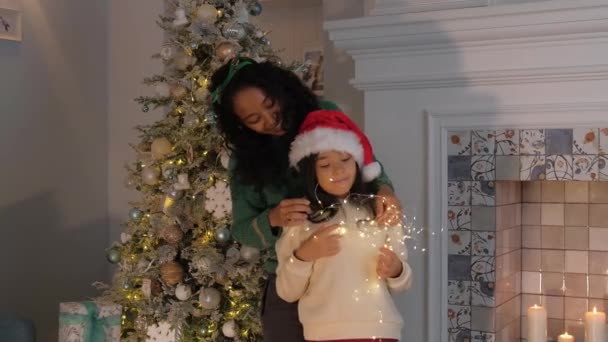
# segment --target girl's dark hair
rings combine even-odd
[[[240,58],[236,63],[248,60],[252,63],[239,69],[220,94],[219,101],[213,104],[213,109],[217,117],[218,126],[224,137],[227,146],[231,151],[237,162],[233,171],[238,180],[244,184],[253,185],[259,190],[266,186],[279,186],[285,182],[285,177],[289,171],[288,155],[291,143],[297,134],[298,130],[308,113],[320,109],[318,99],[310,89],[303,84],[296,74],[270,62],[257,63],[251,59]],[[250,87],[258,88],[274,103],[278,104],[280,111],[277,115],[286,134],[279,137],[261,134],[255,132],[244,125],[235,113],[233,99],[236,93]],[[227,63],[216,71],[211,78],[210,92],[214,91],[226,80],[233,60]]]
[[[318,158],[318,154],[313,154],[301,159],[298,163],[298,175],[303,179],[305,186],[305,196],[311,202],[310,207],[313,212],[318,211],[340,201],[341,200],[323,190],[319,185],[317,188],[318,180],[316,173],[316,162]],[[351,189],[351,194],[373,195],[377,193],[373,183],[367,183],[363,181],[361,171],[358,166],[355,178],[355,180]],[[367,199],[369,198],[353,196],[349,201],[354,201],[358,205],[369,205],[374,202]],[[368,209],[374,210],[373,205]]]

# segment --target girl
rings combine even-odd
[[[411,270],[407,263],[407,253],[403,238],[403,230],[400,224],[389,226],[376,224],[373,219],[373,206],[366,200],[371,194],[368,183],[380,174],[379,164],[373,161],[371,145],[365,136],[344,114],[334,111],[317,111],[308,115],[292,145],[289,157],[291,165],[297,168],[307,185],[307,195],[315,212],[309,216],[311,223],[305,228],[284,229],[276,247],[278,259],[277,280],[277,290],[280,297],[289,302],[298,301],[299,318],[303,325],[305,340],[313,341],[399,341],[403,321],[392,300],[390,292],[408,289],[411,282]]]
[[[289,147],[308,113],[320,109],[338,109],[335,104],[319,99],[305,86],[295,74],[269,62],[260,63],[244,58],[236,58],[214,72],[210,88],[214,111],[217,115],[218,125],[231,151],[230,172],[230,182],[233,204],[233,216],[232,235],[242,244],[269,251],[271,256],[265,265],[268,277],[263,299],[262,318],[265,342],[303,342],[302,328],[297,316],[297,305],[285,302],[277,296],[275,285],[277,261],[274,255],[274,247],[282,227],[304,223],[310,210],[309,201],[304,198],[304,183],[290,171],[288,159]],[[399,217],[399,203],[393,192],[391,181],[382,173],[373,183],[374,192],[387,200],[374,203],[380,221],[387,221]]]

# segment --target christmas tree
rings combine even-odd
[[[141,193],[141,200],[133,205],[119,243],[115,242],[107,252],[108,260],[118,266],[111,285],[96,284],[105,290],[103,298],[123,305],[122,338],[129,340],[143,340],[148,335],[171,335],[182,341],[261,341],[260,307],[263,283],[262,256],[257,249],[240,245],[231,239],[231,202],[227,167],[229,156],[216,126],[207,86],[212,73],[225,62],[237,56],[280,63],[267,38],[267,33],[249,23],[249,15],[260,15],[263,6],[255,0],[179,0],[170,3],[169,15],[161,15],[158,23],[167,32],[167,40],[156,57],[164,63],[164,73],[144,79],[145,83],[155,88],[156,96],[137,98],[145,113],[151,108],[164,107],[167,116],[151,125],[138,127],[141,142],[133,147],[137,153],[137,160],[127,167],[129,185]]]

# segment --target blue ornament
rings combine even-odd
[[[129,217],[134,221],[140,221],[143,217],[144,214],[140,209],[136,208],[132,208],[129,213]]]
[[[230,238],[230,230],[224,227],[217,230],[216,230],[214,235],[217,242],[222,243],[222,244],[228,242]]]
[[[110,263],[115,264],[119,263],[121,259],[121,254],[119,249],[114,247],[108,250],[106,255],[107,259]]]
[[[262,12],[262,5],[258,2],[257,1],[249,7],[249,11],[250,15],[255,16],[259,16]]]

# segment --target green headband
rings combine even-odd
[[[254,64],[248,60],[238,62],[238,59],[231,63],[230,68],[228,74],[226,78],[211,94],[212,103],[216,103],[221,104],[221,95],[224,90],[228,85],[239,70],[248,65]]]

